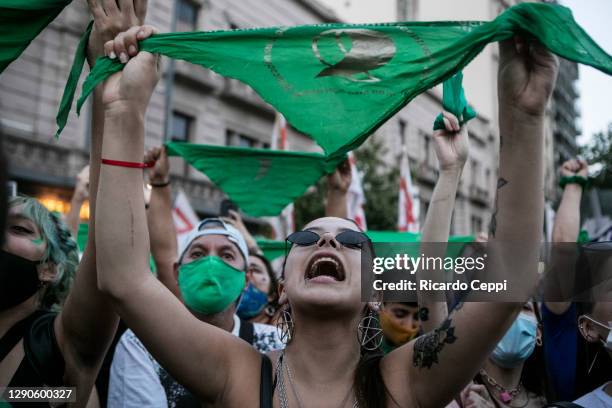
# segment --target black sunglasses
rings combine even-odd
[[[335,240],[345,247],[355,249],[362,249],[364,244],[370,242],[370,239],[362,232],[351,230],[346,230],[335,236]],[[321,236],[313,231],[309,230],[302,231],[298,231],[291,234],[286,238],[286,241],[299,246],[310,246],[315,244],[320,240]]]

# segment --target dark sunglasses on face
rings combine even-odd
[[[345,247],[355,249],[362,249],[364,244],[368,243],[370,240],[364,233],[352,230],[346,230],[335,236],[335,240]],[[310,246],[316,244],[321,238],[321,236],[313,231],[307,230],[302,231],[298,231],[291,234],[287,237],[286,241],[299,246]]]

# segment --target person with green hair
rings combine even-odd
[[[41,279],[39,298],[40,309],[58,311],[64,303],[72,282],[79,262],[77,246],[67,227],[57,214],[50,212],[38,201],[34,198],[26,196],[16,196],[10,198],[8,204],[11,223],[9,224],[7,244],[9,248],[13,242],[10,235],[19,233],[24,236],[37,230],[39,236],[31,240],[38,252],[42,251],[42,256],[39,261],[42,265],[48,262],[54,265],[54,273],[46,275]],[[35,228],[28,228],[19,224],[19,217],[22,222],[33,222]]]

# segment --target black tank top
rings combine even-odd
[[[275,386],[272,381],[272,365],[270,360],[268,356],[262,353],[261,379],[260,380],[260,408],[272,408],[272,400],[274,392]]]
[[[65,367],[64,359],[57,343],[54,331],[54,320],[58,314],[44,311],[37,311],[13,326],[0,340],[0,361],[4,359],[20,340],[23,338],[24,356],[7,387],[29,387],[62,386]],[[32,407],[49,407],[49,403],[28,403]]]

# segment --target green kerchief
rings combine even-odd
[[[456,116],[459,121],[460,125],[462,125],[476,116],[475,110],[468,105],[462,85],[463,73],[459,72],[451,78],[443,83],[443,106],[445,110]],[[442,113],[435,118],[433,130],[445,129]]]
[[[292,126],[313,138],[324,150],[325,154],[345,153],[356,148],[376,129],[417,95],[450,78],[468,64],[488,43],[510,39],[516,34],[537,39],[553,52],[561,57],[592,66],[608,74],[612,74],[612,58],[595,43],[574,20],[569,8],[545,3],[523,3],[508,9],[491,22],[420,22],[377,24],[331,24],[224,31],[158,34],[141,42],[141,49],[207,67],[224,76],[235,78],[253,87],[262,97],[284,115]],[[77,106],[81,106],[88,94],[109,75],[122,69],[124,64],[105,57],[98,62],[83,87],[83,94]]]
[[[338,162],[321,154],[232,147],[208,145],[199,145],[184,143],[168,143],[166,147],[169,155],[180,156],[196,169],[202,172],[216,184],[245,212],[253,216],[269,216],[278,215],[285,206],[304,193],[309,186],[315,183],[323,174],[333,172]]]
[[[71,0],[0,0],[0,73],[2,73],[6,67],[20,55],[30,43],[47,25],[52,22]]]

